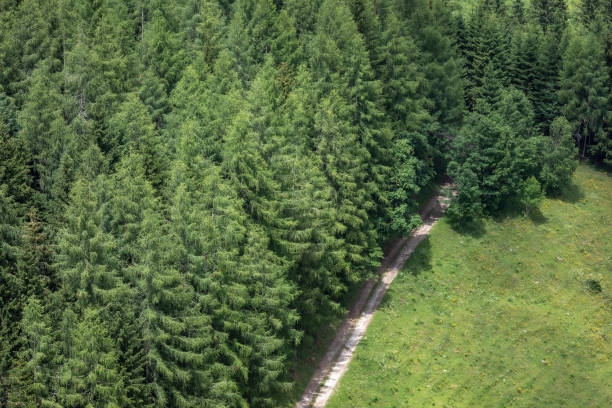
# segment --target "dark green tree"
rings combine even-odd
[[[6,193],[12,197],[18,203],[24,206],[32,202],[32,195],[30,169],[28,163],[27,151],[24,146],[22,140],[9,133],[10,129],[5,123],[0,120],[0,185],[4,185],[7,189]]]
[[[0,383],[2,387],[0,398],[4,401],[8,398],[10,369],[13,361],[13,354],[17,349],[17,344],[19,340],[19,333],[18,324],[23,300],[22,295],[22,282],[18,279],[16,263],[20,241],[19,226],[15,203],[7,193],[5,186],[0,185],[0,283],[0,294],[3,301],[0,305],[0,374]]]
[[[606,121],[610,114],[609,105],[608,73],[606,67],[601,44],[593,34],[577,32],[571,38],[564,56],[560,79],[559,99],[562,112],[572,126],[574,135],[580,148],[582,157],[588,154],[595,159],[609,163],[612,159],[611,139],[604,129]]]
[[[572,133],[572,128],[568,121],[563,117],[558,117],[551,123],[549,136],[544,143],[542,154],[543,163],[541,172],[539,176],[544,190],[548,192],[554,192],[559,190],[571,183],[571,178],[576,168],[578,163],[576,159],[578,153]]]

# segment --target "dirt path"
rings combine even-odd
[[[377,287],[376,280],[371,279],[361,288],[357,299],[318,366],[300,399],[296,404],[295,408],[304,408],[311,407],[320,408],[324,407],[342,376],[346,371],[354,353],[355,349],[365,333],[377,309],[390,285],[406,261],[418,245],[428,234],[435,223],[443,214],[448,205],[444,197],[439,192],[421,209],[420,213],[425,225],[413,232],[409,238],[396,241],[383,261],[379,272],[383,275]],[[445,183],[440,191],[450,186]]]

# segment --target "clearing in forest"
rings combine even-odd
[[[395,407],[609,407],[612,400],[612,257],[612,176],[583,164],[576,172],[575,184],[560,197],[543,201],[537,214],[528,219],[518,213],[482,222],[468,232],[456,233],[443,218],[409,259],[389,290],[359,346],[347,372],[327,405],[331,408],[354,406]]]

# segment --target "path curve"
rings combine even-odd
[[[405,262],[423,239],[427,236],[435,223],[443,214],[448,205],[448,200],[440,193],[436,193],[421,210],[420,214],[423,219],[423,226],[413,232],[409,238],[398,240],[392,247],[389,253],[383,260],[379,271],[382,275],[380,282],[376,287],[376,279],[370,279],[360,290],[357,300],[352,307],[323,358],[319,364],[300,399],[296,404],[294,408],[320,408],[324,407],[341,378],[346,371],[358,344],[363,337],[376,311],[391,283],[395,278]],[[450,188],[451,184],[443,184],[440,191]]]

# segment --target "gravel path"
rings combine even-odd
[[[447,201],[441,194],[437,194],[424,206],[420,212],[424,222],[422,227],[414,231],[408,239],[398,240],[384,259],[379,271],[382,275],[380,282],[376,287],[376,280],[370,279],[361,289],[357,299],[318,366],[300,399],[296,404],[295,408],[304,408],[311,407],[320,408],[324,407],[341,378],[346,371],[358,344],[364,335],[377,309],[390,285],[405,262],[423,239],[427,236],[434,224],[443,214],[448,205]],[[440,191],[451,186],[445,183]]]

